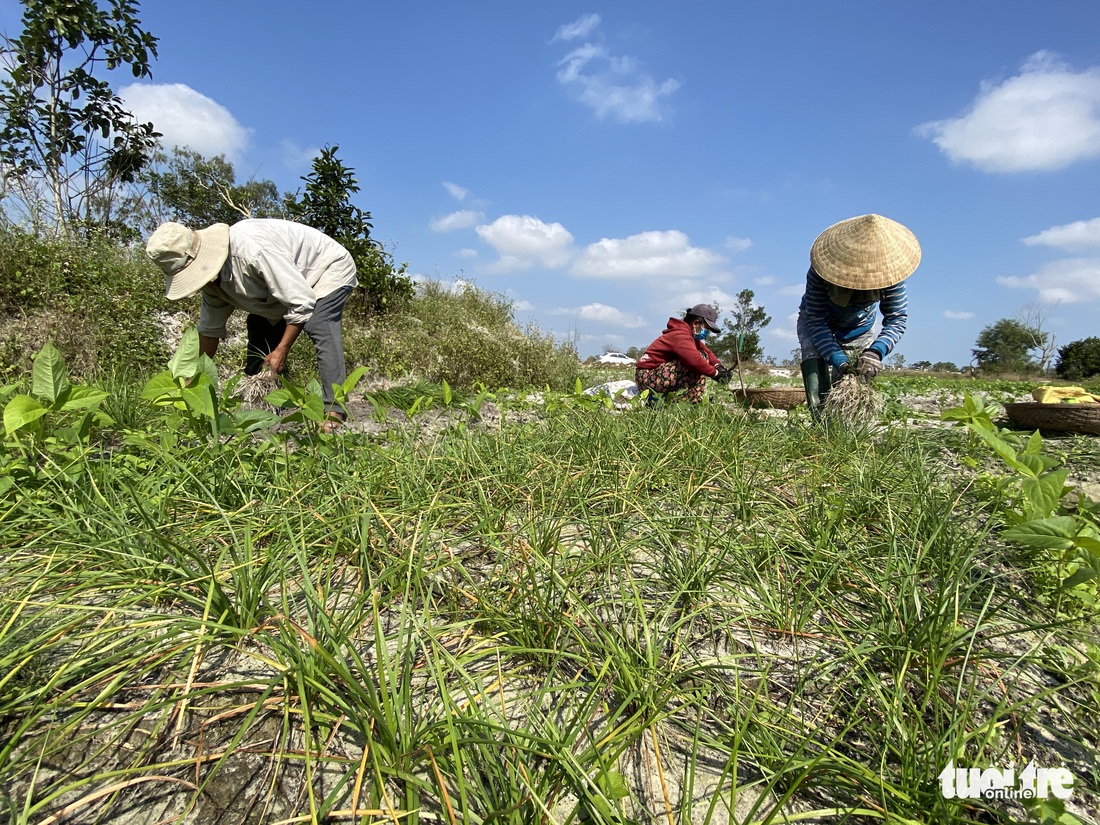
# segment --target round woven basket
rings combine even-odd
[[[746,402],[750,407],[784,409],[791,409],[805,402],[806,398],[804,389],[800,387],[771,387],[769,388],[750,388],[733,390],[734,396],[742,402]]]
[[[1045,431],[1100,435],[1100,404],[1093,403],[1081,404],[1022,402],[1005,404],[1006,413],[1010,421],[1017,427]]]

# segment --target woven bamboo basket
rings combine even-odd
[[[1027,402],[1005,404],[1006,415],[1016,427],[1044,431],[1100,435],[1100,404],[1095,403],[1077,404]]]
[[[762,408],[791,409],[805,402],[806,398],[804,389],[800,387],[771,387],[767,388],[758,388],[734,389],[733,393],[736,398],[752,407]]]

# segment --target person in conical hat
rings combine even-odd
[[[893,350],[906,330],[908,316],[905,280],[916,270],[921,258],[921,248],[914,234],[902,224],[877,214],[866,214],[836,223],[824,230],[812,244],[805,292],[799,308],[797,332],[801,349],[801,367],[810,411],[817,418],[835,379],[851,372],[869,381],[877,375],[886,356]],[[881,312],[881,325],[876,325]]]
[[[230,226],[222,223],[195,230],[176,222],[162,223],[147,241],[146,253],[165,275],[166,297],[175,301],[198,293],[202,295],[198,327],[201,352],[213,358],[221,340],[227,336],[226,321],[236,308],[247,312],[248,348],[244,373],[257,375],[263,367],[278,375],[284,370],[291,348],[302,331],[312,340],[318,359],[318,371],[328,419],[325,425],[326,433],[336,430],[345,414],[334,402],[333,384],[341,384],[347,379],[342,336],[343,307],[353,288],[358,284],[354,259],[342,245],[322,232],[306,225],[279,219],[245,219]]]

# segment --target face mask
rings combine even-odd
[[[700,341],[704,341],[708,336],[709,330],[705,328],[700,331],[693,334],[694,340]]]

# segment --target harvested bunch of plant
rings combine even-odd
[[[240,380],[235,389],[235,393],[245,404],[256,404],[262,402],[267,395],[279,387],[278,378],[268,369],[264,369],[254,375],[246,375]]]
[[[869,421],[877,419],[884,409],[884,398],[877,392],[869,381],[864,381],[855,375],[849,374],[842,377],[840,381],[832,388],[827,397],[825,408],[827,413],[843,421],[852,423]]]

